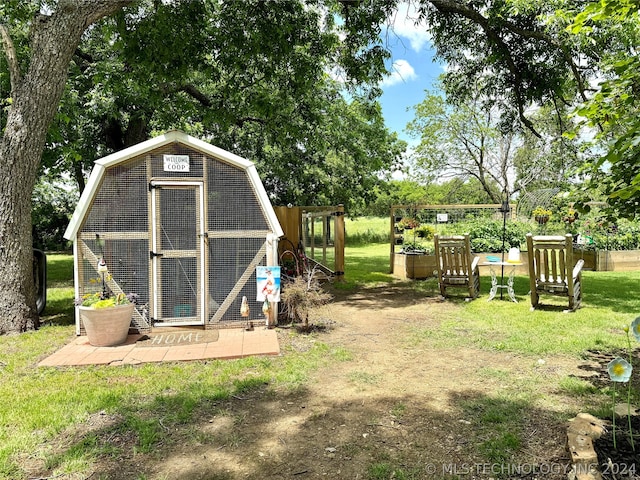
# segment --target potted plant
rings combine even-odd
[[[105,261],[101,258],[98,264],[98,271],[101,275],[102,287],[102,292],[89,293],[75,301],[90,344],[94,346],[114,346],[124,343],[127,338],[135,304],[137,299],[137,295],[120,293],[114,295],[108,290],[105,279],[110,277]]]
[[[410,230],[412,230],[420,226],[420,223],[416,220],[412,218],[404,217],[406,218],[402,218],[399,222],[398,221],[396,226],[399,231]]]
[[[562,221],[570,225],[574,223],[578,218],[578,212],[572,208],[570,207],[563,216]]]

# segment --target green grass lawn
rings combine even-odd
[[[453,311],[447,310],[441,313],[441,329],[437,331],[425,331],[424,335],[440,339],[449,345],[458,341],[464,344],[471,342],[480,347],[538,355],[551,354],[579,355],[587,349],[611,349],[624,347],[623,327],[640,315],[640,297],[637,293],[640,282],[640,271],[626,272],[598,272],[584,271],[583,276],[583,307],[576,312],[559,315],[560,306],[567,307],[567,301],[564,297],[541,296],[541,304],[559,307],[552,309],[542,307],[534,311],[530,310],[528,275],[515,277],[514,289],[519,303],[510,302],[505,292],[503,301],[498,297],[491,302],[487,301],[491,278],[487,275],[481,276],[481,297],[476,301],[464,302],[465,290],[460,290],[460,295],[453,291],[453,297],[450,301],[458,304],[460,308]],[[375,284],[380,285],[397,281],[389,272],[389,244],[379,243],[365,246],[347,247],[345,255],[345,283],[338,288],[350,289]],[[428,296],[438,296],[439,292],[435,278],[422,281],[409,281],[413,287]]]
[[[94,366],[55,369],[37,367],[38,361],[62,347],[75,336],[73,312],[73,262],[70,255],[48,255],[48,299],[41,330],[20,335],[0,337],[0,411],[0,479],[27,479],[16,459],[30,454],[65,429],[81,423],[97,412],[117,413],[125,419],[120,427],[138,438],[137,447],[140,452],[150,452],[165,441],[169,430],[207,409],[215,414],[216,402],[268,384],[270,388],[290,390],[303,389],[310,373],[335,362],[350,361],[350,352],[329,347],[318,338],[308,350],[287,349],[284,356],[208,362],[205,368],[197,362],[114,367]],[[482,277],[481,298],[466,303],[462,295],[453,297],[439,312],[437,303],[430,303],[429,308],[441,320],[439,329],[415,328],[406,340],[408,346],[426,343],[434,347],[474,346],[478,348],[508,352],[514,355],[566,355],[580,359],[590,348],[612,353],[625,347],[624,327],[640,314],[640,272],[584,272],[584,306],[576,312],[567,314],[545,309],[530,311],[527,277],[516,277],[515,288],[519,303],[502,300],[487,301],[490,277]],[[389,274],[389,243],[378,243],[365,246],[349,246],[346,250],[345,281],[336,288],[355,290],[399,282]],[[109,452],[89,439],[60,454],[53,452],[46,454],[45,463],[60,474],[87,471],[97,455],[118,455],[117,448]],[[438,296],[435,280],[406,282],[426,297]],[[557,387],[592,393],[592,388],[564,378]]]
[[[354,218],[346,218],[345,223],[346,243],[351,246],[355,245],[364,246],[376,243],[383,243],[389,241],[390,229],[390,219],[385,217],[356,217]]]

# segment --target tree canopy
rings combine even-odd
[[[487,110],[476,101],[462,103],[454,107],[446,102],[441,95],[430,93],[415,109],[415,117],[407,127],[408,132],[421,141],[415,149],[416,165],[430,175],[437,175],[444,178],[454,176],[464,179],[472,178],[478,181],[493,203],[501,203],[512,196],[515,190],[513,183],[515,176],[513,159],[516,148],[514,141],[515,135],[511,132],[503,134],[497,127],[495,113],[491,108]]]
[[[563,136],[567,120],[565,111],[552,111],[545,107],[539,108],[529,119],[537,133],[515,126],[505,129],[501,113],[496,106],[490,107],[480,97],[453,105],[443,95],[428,91],[424,100],[414,107],[414,118],[407,126],[407,132],[420,141],[413,151],[418,174],[428,178],[446,178],[454,176],[463,179],[473,178],[481,185],[490,202],[500,203],[530,189],[553,187],[567,189],[571,185],[572,175],[580,160],[577,139]]]
[[[587,179],[582,190],[586,201],[590,199],[592,190],[602,193],[607,200],[609,214],[637,218],[640,206],[640,163],[639,158],[640,138],[640,59],[638,55],[640,47],[640,6],[636,0],[604,0],[587,5],[582,11],[570,10],[565,14],[574,21],[567,29],[586,45],[603,38],[608,43],[598,42],[602,47],[600,58],[602,77],[595,87],[595,93],[577,109],[577,114],[590,127],[594,129],[605,153],[584,165],[583,171]]]
[[[50,132],[45,167],[73,171],[81,190],[85,173],[96,158],[147,139],[156,131],[179,128],[256,162],[273,202],[303,204],[342,203],[349,207],[352,202],[365,202],[379,178],[398,164],[405,145],[386,129],[378,104],[366,96],[346,93],[345,87],[328,75],[336,67],[341,45],[332,17],[312,3],[248,1],[219,2],[140,2],[135,9],[124,9],[90,28],[72,59],[70,77],[59,114]]]

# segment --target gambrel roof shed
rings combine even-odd
[[[247,322],[238,314],[242,296],[252,299],[251,311],[260,312],[256,299],[255,269],[259,265],[277,265],[277,241],[283,232],[254,164],[243,158],[178,131],[171,131],[165,134],[97,160],[64,237],[74,242],[75,284],[78,297],[104,288],[96,264],[104,258],[110,271],[105,286],[112,292],[137,293],[141,303],[134,313],[132,328],[146,332],[154,325],[202,325],[208,328],[232,326],[234,322]],[[80,334],[83,327],[77,319],[77,329]]]

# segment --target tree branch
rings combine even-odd
[[[212,103],[210,99],[203,93],[192,84],[185,84],[178,87],[178,90],[185,92],[206,107],[211,107]]]
[[[195,86],[192,84],[185,84],[177,87],[177,90],[185,93],[189,95],[199,102],[205,107],[209,108],[213,106],[213,103],[209,97],[208,97]],[[251,122],[263,125],[266,123],[265,120],[260,118],[247,116],[248,117],[242,117],[235,120],[235,126],[242,127],[246,123]]]
[[[21,80],[21,75],[16,50],[6,25],[0,23],[0,34],[7,61],[10,74],[11,92],[11,96],[13,96],[13,92],[17,87]]]
[[[523,124],[537,137],[541,139],[541,136],[536,130],[532,123],[524,114],[524,100],[522,92],[522,78],[514,60],[511,51],[508,46],[497,31],[491,26],[489,20],[477,11],[453,0],[428,0],[438,11],[444,14],[455,14],[460,15],[472,21],[480,27],[485,33],[489,41],[493,43],[503,54],[509,71],[512,77],[518,112],[518,116]]]
[[[559,42],[557,40],[543,32],[534,31],[521,29],[509,22],[505,22],[504,26],[514,33],[525,38],[537,39],[550,45],[556,48],[560,51],[565,62],[570,68],[577,83],[578,91],[585,102],[587,100],[586,91],[586,87],[581,74],[580,76],[579,68],[574,61],[573,58],[567,50],[566,46]]]

